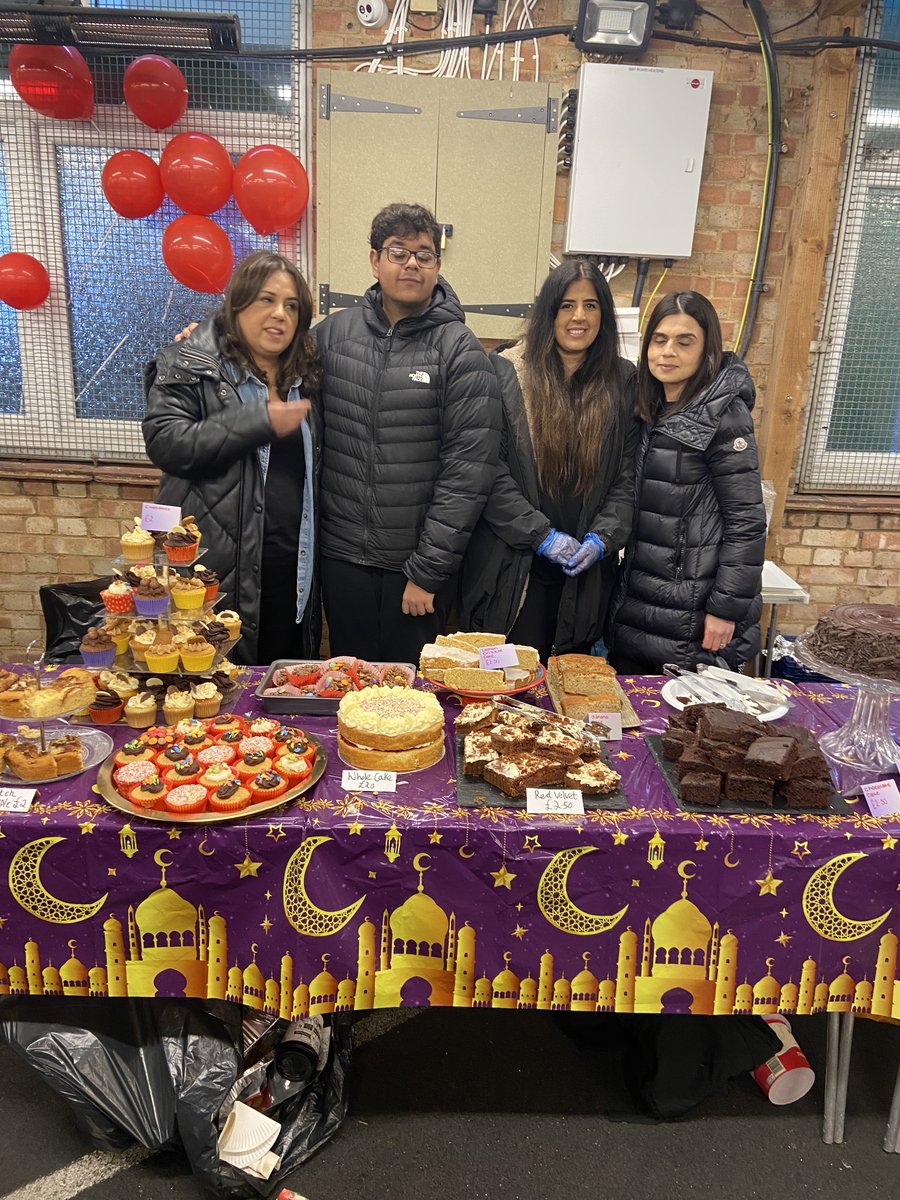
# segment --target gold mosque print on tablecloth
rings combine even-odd
[[[379,929],[367,916],[358,927],[356,972],[345,970],[341,980],[330,970],[331,954],[321,954],[322,969],[307,983],[295,980],[292,954],[283,953],[278,978],[265,978],[256,961],[256,943],[243,967],[235,959],[229,968],[227,920],[217,913],[207,918],[202,905],[196,907],[167,883],[163,849],[154,856],[161,869],[160,886],[135,907],[129,905],[124,926],[114,913],[103,922],[105,963],[88,967],[77,958],[77,939],[69,940],[70,957],[57,968],[51,962],[42,968],[38,943],[32,938],[24,944],[24,964],[0,965],[0,995],[117,996],[182,996],[227,999],[283,1018],[385,1007],[441,1006],[558,1011],[729,1014],[803,1014],[847,1011],[900,1020],[900,978],[898,974],[898,938],[890,929],[881,936],[872,979],[853,980],[846,968],[829,984],[811,956],[802,965],[799,981],[780,982],[772,975],[775,959],[765,959],[765,974],[753,984],[738,970],[738,936],[712,923],[688,897],[688,874],[681,870],[682,894],[638,934],[629,926],[619,936],[615,978],[600,979],[590,970],[591,952],[581,954],[582,968],[571,979],[556,973],[556,957],[547,949],[524,979],[511,969],[512,952],[502,954],[503,967],[492,977],[476,974],[476,929],[442,908],[425,890],[421,865],[417,889],[396,909],[383,911]]]

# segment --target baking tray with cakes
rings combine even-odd
[[[548,692],[557,714],[581,721],[591,712],[620,712],[622,729],[637,728],[642,722],[616,679],[615,670],[605,659],[599,656],[573,653],[553,656],[548,660],[547,677]]]
[[[318,739],[295,726],[270,718],[250,718],[227,713],[206,721],[185,718],[174,725],[150,727],[109,756],[98,771],[97,788],[106,801],[126,815],[166,823],[207,824],[254,817],[281,806],[303,794],[321,778],[327,763],[326,751]]]
[[[728,709],[725,705],[693,703],[670,716],[667,730],[661,735],[646,736],[645,741],[657,762],[676,802],[685,811],[716,811],[741,813],[773,811],[830,811],[844,814],[854,810],[835,789],[828,765],[812,732],[800,724],[764,722],[753,716]]]
[[[511,704],[501,698],[467,705],[456,718],[456,786],[459,805],[477,807],[524,807],[527,787],[580,789],[585,808],[627,808],[619,774],[612,767],[603,741],[580,722],[522,703]]]
[[[534,646],[511,645],[515,662],[502,668],[485,665],[480,651],[509,646],[504,635],[485,632],[461,632],[437,636],[435,642],[423,646],[420,656],[419,671],[423,678],[437,689],[475,700],[484,699],[499,695],[516,695],[541,685],[547,674]]]
[[[372,662],[351,656],[338,656],[324,660],[279,659],[273,662],[254,693],[264,711],[269,713],[319,715],[336,715],[342,696],[369,687],[413,687],[415,682],[415,666],[409,663]]]

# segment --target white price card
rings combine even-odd
[[[863,784],[861,789],[866,800],[870,812],[873,817],[879,818],[893,816],[900,816],[900,793],[895,779],[888,779],[867,784]]]
[[[173,526],[181,524],[182,511],[180,506],[163,505],[154,503],[143,503],[141,510],[141,526],[144,530],[155,531],[169,531]]]
[[[26,789],[7,787],[0,787],[0,812],[24,812],[28,811],[37,792],[34,788]]]
[[[536,814],[565,815],[584,815],[583,799],[581,791],[576,789],[542,788],[526,788],[526,812]]]
[[[518,666],[518,658],[514,644],[502,644],[488,647],[483,647],[479,649],[480,664],[482,669],[501,669]]]
[[[605,740],[614,741],[621,741],[622,735],[621,712],[590,712],[584,718],[584,723],[592,727],[592,731]]]
[[[342,773],[342,781],[341,785],[346,791],[359,792],[396,792],[396,772],[352,769],[345,769]]]

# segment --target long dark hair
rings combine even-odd
[[[265,249],[250,254],[236,267],[226,288],[223,305],[216,317],[216,326],[219,333],[223,356],[235,364],[243,378],[248,372],[268,383],[266,373],[253,359],[252,353],[241,335],[237,318],[256,298],[273,272],[284,272],[294,280],[299,302],[297,329],[291,342],[279,359],[274,383],[280,396],[286,398],[293,383],[300,376],[304,395],[313,395],[318,391],[321,375],[321,367],[317,349],[309,332],[313,311],[312,297],[309,288],[297,267],[285,257]]]
[[[567,260],[552,271],[543,284],[532,310],[524,339],[524,390],[539,485],[544,492],[555,493],[563,480],[569,479],[577,495],[586,495],[596,480],[600,455],[606,445],[615,446],[621,432],[623,378],[618,360],[618,330],[613,299],[606,279],[594,264],[581,260]],[[567,379],[555,336],[555,321],[568,287],[582,279],[591,284],[600,304],[600,328],[580,367]]]
[[[671,292],[662,297],[649,317],[642,341],[638,369],[638,412],[641,419],[652,425],[663,410],[669,415],[684,408],[713,381],[721,369],[723,358],[722,334],[718,316],[711,302],[702,294],[691,291]],[[704,352],[696,371],[685,383],[677,402],[667,406],[663,385],[649,372],[648,353],[653,334],[663,319],[677,314],[684,314],[693,318],[699,324],[704,336]]]

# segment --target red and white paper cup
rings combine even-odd
[[[782,1044],[782,1048],[752,1072],[753,1078],[774,1105],[791,1104],[806,1095],[815,1082],[815,1075],[806,1057],[793,1036],[789,1022],[780,1014],[769,1014],[762,1017],[778,1036]]]

